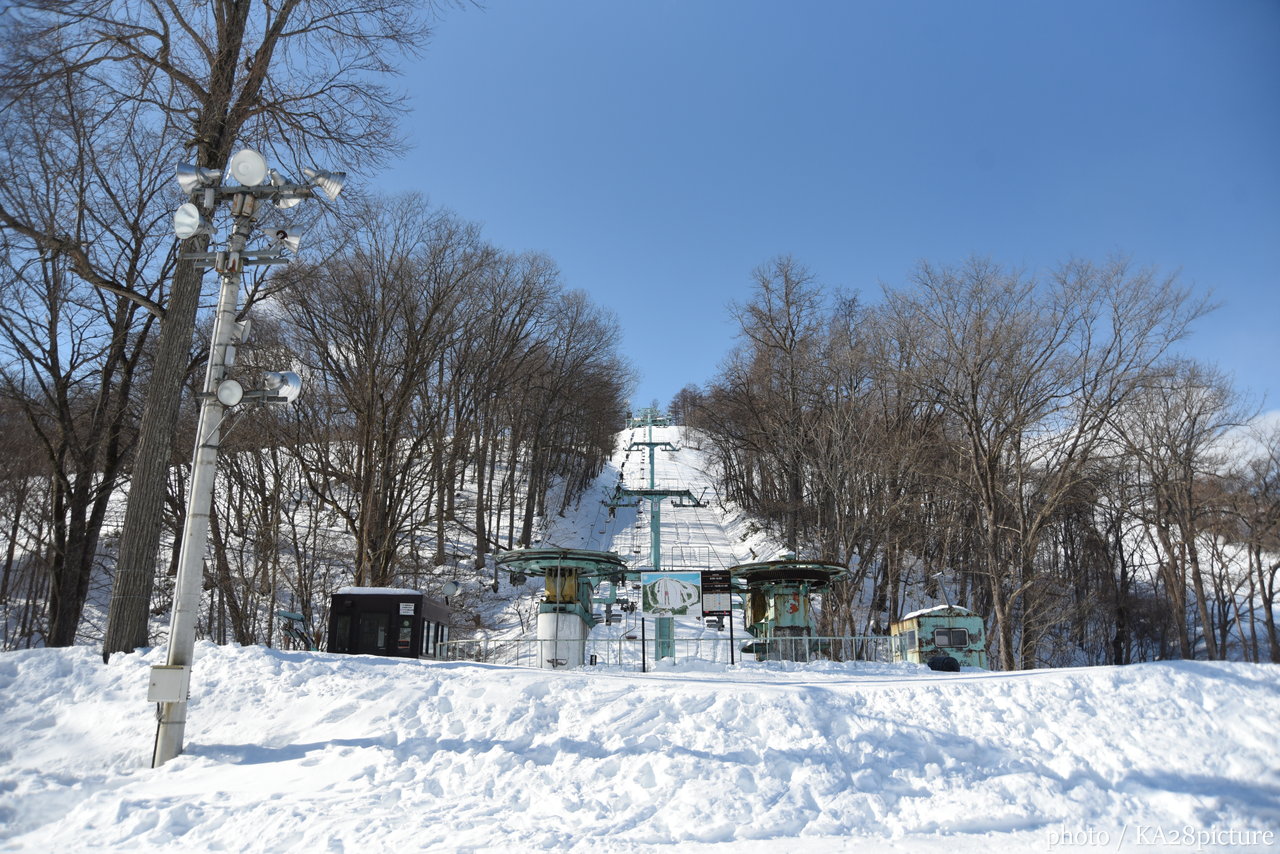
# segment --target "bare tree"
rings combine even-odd
[[[315,421],[321,432],[303,445],[304,467],[312,489],[345,520],[355,541],[355,583],[386,586],[395,574],[404,542],[430,503],[423,492],[433,486],[431,464],[444,438],[438,428],[446,412],[431,382],[458,327],[459,305],[494,258],[493,250],[481,242],[476,229],[447,214],[427,211],[419,198],[404,197],[383,208],[370,204],[362,231],[349,235],[349,249],[320,268],[291,268],[282,298],[294,327],[292,338],[312,381],[314,403],[329,412]]]
[[[53,475],[47,645],[70,645],[75,639],[110,495],[119,484],[137,423],[132,390],[146,373],[154,317],[142,308],[158,300],[163,277],[173,270],[172,242],[159,237],[164,177],[151,173],[151,163],[175,153],[162,137],[138,125],[137,104],[102,101],[100,90],[68,75],[42,86],[40,100],[11,103],[0,139],[0,156],[7,167],[0,187],[3,307],[0,311],[0,393],[18,403],[36,434]],[[61,251],[62,244],[79,247],[75,253]]]
[[[394,71],[393,58],[418,49],[426,37],[413,0],[380,0],[374,4],[291,0],[278,4],[239,0],[102,4],[93,0],[38,0],[10,8],[0,79],[5,107],[38,95],[43,86],[72,74],[92,81],[105,100],[143,106],[137,125],[186,145],[196,166],[222,169],[237,143],[263,147],[278,162],[312,163],[333,156],[353,166],[369,166],[396,150],[392,123],[401,101],[381,80]],[[165,306],[127,287],[119,291],[164,318],[143,416],[104,655],[145,644],[165,478],[201,290],[201,271],[193,262],[179,265]],[[84,245],[68,235],[46,235],[45,250],[64,256],[95,284],[105,287],[107,277],[95,276]],[[209,238],[199,235],[184,242],[186,251],[204,251]],[[15,211],[4,208],[0,217],[10,227],[24,227]]]
[[[975,259],[959,269],[921,266],[913,293],[888,293],[888,308],[904,320],[923,371],[909,381],[955,420],[984,539],[983,560],[1002,664],[1007,669],[1033,664],[1035,631],[1019,632],[1043,582],[1036,568],[1040,536],[1087,469],[1115,411],[1146,387],[1157,361],[1207,307],[1176,286],[1173,278],[1158,279],[1151,271],[1132,271],[1123,260],[1099,266],[1083,262],[1068,262],[1043,285]]]
[[[1277,592],[1277,578],[1280,574],[1280,425],[1272,424],[1269,429],[1264,427],[1259,432],[1260,452],[1250,461],[1238,490],[1249,564],[1253,576],[1256,580],[1256,596],[1263,611],[1263,628],[1270,661],[1280,664],[1280,634],[1277,630],[1275,607]]]
[[[782,521],[783,544],[793,552],[799,548],[804,510],[804,460],[814,394],[826,384],[820,375],[825,363],[820,357],[826,315],[822,294],[811,273],[792,257],[780,256],[752,271],[755,284],[752,301],[730,307],[740,326],[741,347],[726,373],[727,385],[754,400],[748,408],[756,431],[769,439],[759,445],[768,462],[765,470],[778,478],[771,488],[775,513]]]
[[[749,306],[734,308],[745,334],[696,411],[699,426],[715,438],[725,494],[778,526],[784,542],[851,565],[853,574],[824,598],[825,618],[833,629],[855,630],[859,608],[871,629],[896,619],[911,587],[936,599],[949,595],[992,617],[994,642],[1003,667],[1031,666],[1085,644],[1082,628],[1101,595],[1129,604],[1133,567],[1126,532],[1104,533],[1098,494],[1118,445],[1110,432],[1114,417],[1153,381],[1161,357],[1207,307],[1166,278],[1116,262],[1063,264],[1041,283],[976,259],[956,269],[922,265],[912,288],[887,288],[883,305],[867,311],[851,300],[827,300],[786,283],[806,279],[791,259],[780,259]],[[1111,568],[1121,563],[1121,588],[1111,589]]]
[[[1243,424],[1247,416],[1228,380],[1220,372],[1186,360],[1173,362],[1158,381],[1154,379],[1126,408],[1117,412],[1116,424],[1142,474],[1147,500],[1138,511],[1161,558],[1160,569],[1179,629],[1180,652],[1186,658],[1195,657],[1194,645],[1186,624],[1187,611],[1186,592],[1190,586],[1208,658],[1217,660],[1224,652],[1213,627],[1224,624],[1210,612],[1210,598],[1202,552],[1202,538],[1211,526],[1211,517],[1220,512],[1226,502],[1216,484],[1225,475],[1226,465],[1221,442],[1227,431]]]

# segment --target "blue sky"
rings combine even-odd
[[[411,189],[483,226],[487,239],[507,250],[541,250],[556,260],[566,282],[617,313],[625,333],[620,347],[642,373],[634,403],[666,402],[686,383],[706,383],[734,341],[727,303],[749,298],[752,268],[781,253],[794,255],[825,285],[877,298],[881,283],[904,284],[919,260],[950,264],[978,254],[1034,273],[1073,256],[1101,260],[1118,253],[1168,272],[1225,304],[1198,325],[1184,352],[1217,363],[1271,410],[1280,407],[1280,106],[1280,1],[1216,2],[759,2],[755,0],[644,2],[490,0],[484,7],[448,10],[423,57],[406,68],[412,154],[375,182],[383,190]]]

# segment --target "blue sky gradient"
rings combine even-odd
[[[1273,0],[1100,2],[850,2],[491,0],[487,5],[446,11],[422,59],[406,67],[411,155],[375,182],[384,191],[412,190],[483,225],[488,239],[507,250],[542,250],[558,262],[565,282],[618,314],[625,332],[621,348],[642,373],[634,403],[666,402],[686,383],[706,383],[734,342],[727,303],[749,298],[752,268],[781,253],[796,256],[826,285],[877,300],[881,284],[905,284],[919,260],[950,264],[978,254],[1034,274],[1073,256],[1101,260],[1118,253],[1170,273],[1224,304],[1200,324],[1182,350],[1228,370],[1256,402],[1280,408],[1278,323],[1280,319],[1280,3]]]

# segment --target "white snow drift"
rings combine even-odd
[[[1135,850],[1274,849],[1280,845],[1280,667],[1186,662],[1037,672],[937,674],[909,665],[770,663],[663,670],[645,675],[604,670],[549,672],[473,664],[420,662],[201,644],[197,652],[186,754],[156,771],[147,768],[154,723],[145,696],[149,665],[161,662],[159,652],[115,657],[107,667],[91,649],[35,650],[0,654],[0,849],[27,851],[235,851],[502,850],[636,851],[1021,850]]]

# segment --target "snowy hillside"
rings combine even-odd
[[[0,655],[0,848],[22,851],[536,851],[974,851],[1091,850],[1089,846],[1055,846],[1068,834],[1091,834],[1097,850],[1198,850],[1175,841],[1189,828],[1207,849],[1274,850],[1280,827],[1280,668],[1191,662],[1004,674],[937,674],[916,666],[755,664],[640,674],[599,669],[551,672],[462,663],[404,661],[205,645],[198,648],[186,754],[156,771],[147,768],[154,723],[145,697],[148,667],[163,660],[159,652],[116,657],[104,668],[94,649],[32,650]]]
[[[648,451],[628,448],[633,441],[669,442],[677,451],[660,450],[655,453],[652,479],[656,485],[684,488],[703,501],[702,507],[676,507],[667,501],[660,507],[664,568],[722,568],[753,559],[753,553],[769,547],[762,533],[748,527],[744,516],[726,516],[718,501],[714,479],[703,451],[686,443],[685,429],[678,427],[635,428],[619,434],[618,450],[597,481],[597,493],[584,496],[576,514],[550,519],[544,537],[545,544],[575,548],[611,550],[636,563],[647,563],[649,543],[648,503],[643,501],[639,508],[619,508],[612,518],[601,500],[620,478],[627,487],[643,488],[650,482]]]

